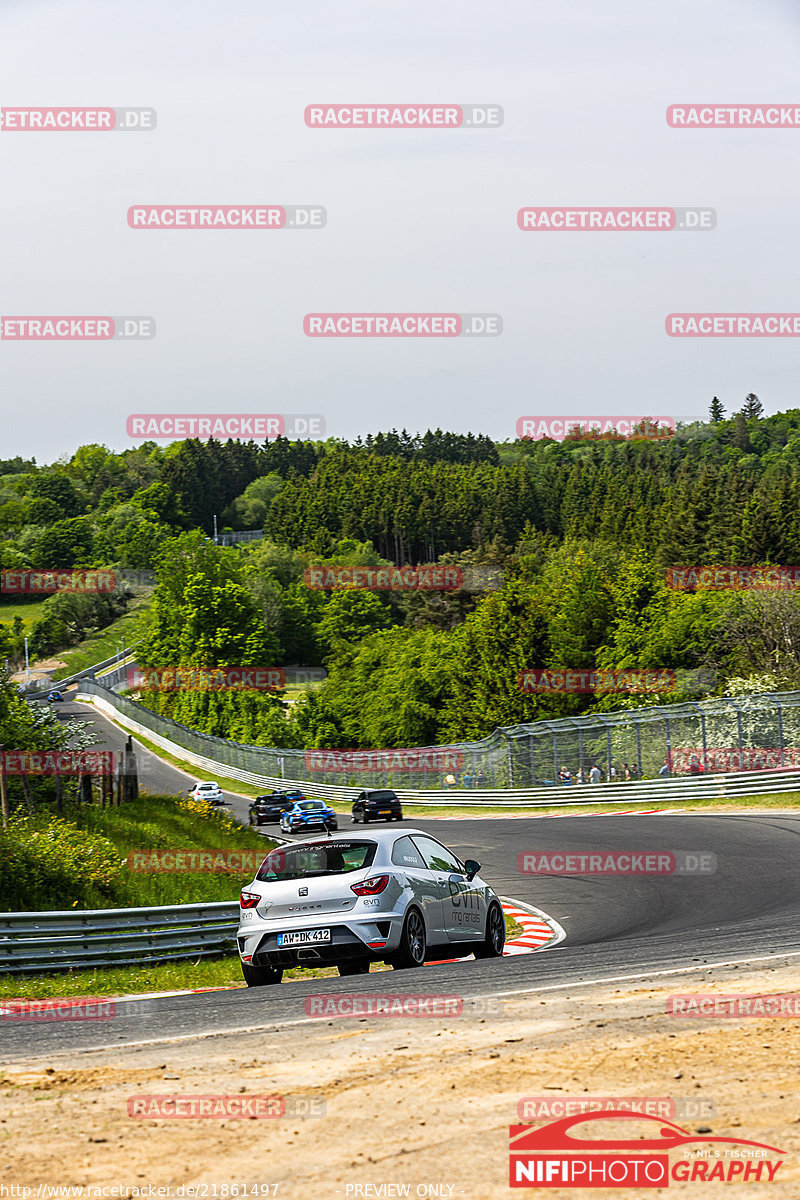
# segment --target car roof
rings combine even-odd
[[[400,837],[412,834],[424,836],[433,836],[420,829],[405,827],[401,829],[387,829],[381,830],[377,829],[362,833],[358,830],[347,836],[338,835],[330,838],[324,837],[318,837],[307,840],[326,844],[334,843],[338,841],[362,841],[391,842]]]

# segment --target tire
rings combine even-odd
[[[474,949],[476,959],[502,957],[505,940],[505,921],[502,909],[498,903],[492,902],[487,913],[486,933],[484,941]]]
[[[340,976],[349,976],[369,973],[370,967],[370,959],[356,959],[338,965],[338,972]]]
[[[354,813],[352,814],[351,815],[351,819],[353,824],[357,824],[358,822],[358,815]]]
[[[402,813],[399,813],[395,815],[394,819],[398,821],[402,821],[403,817]]]
[[[241,962],[243,977],[248,988],[280,983],[283,975],[283,969],[260,966],[255,966]]]
[[[425,961],[427,949],[425,928],[422,916],[418,909],[410,908],[405,918],[398,951],[388,960],[394,969],[402,969],[422,967]]]
[[[369,823],[369,818],[366,812],[366,810],[363,814],[363,824],[365,825]]]

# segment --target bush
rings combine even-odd
[[[126,859],[131,851],[151,849],[251,849],[263,857],[275,844],[235,820],[231,815],[195,799],[143,794],[136,800],[112,808],[77,804],[68,808],[66,820],[41,812],[30,818],[16,812],[7,831],[0,831],[0,911],[42,911],[68,909],[117,908],[236,900],[241,887],[252,877],[252,867],[232,873],[168,871],[140,872],[129,870]]]
[[[8,830],[0,832],[0,911],[43,910],[62,907],[91,907],[105,903],[122,871],[124,861],[119,855],[111,841],[104,836],[81,829],[75,823],[50,816],[29,817],[16,814],[11,819]]]

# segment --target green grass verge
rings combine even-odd
[[[28,818],[16,813],[7,831],[0,831],[0,911],[32,911],[149,906],[237,900],[242,885],[254,877],[253,863],[237,872],[147,869],[135,870],[128,865],[128,855],[134,851],[189,850],[253,850],[253,861],[260,861],[275,844],[220,810],[186,798],[144,795],[119,807],[102,809],[97,804],[68,806],[62,820],[48,810]]]
[[[138,638],[142,621],[148,610],[150,602],[149,598],[139,598],[132,601],[127,613],[105,628],[91,635],[74,647],[60,652],[56,656],[67,665],[54,671],[53,680],[69,676],[108,658],[117,653],[121,646],[124,637],[126,647],[130,647]]]
[[[205,812],[207,805],[180,798],[144,794],[134,801],[115,808],[102,809],[94,805],[78,809],[81,827],[108,838],[123,858],[133,851],[153,849],[222,850],[252,849],[264,856],[277,844],[240,824],[232,816],[218,809]],[[133,872],[126,866],[114,886],[113,895],[104,907],[129,907],[231,900],[238,900],[241,886],[253,878],[253,870],[238,873],[178,872]]]
[[[47,597],[32,597],[27,599],[17,598],[12,599],[0,598],[0,622],[10,625],[17,616],[21,617],[26,633],[30,630],[31,625],[43,614],[43,606]]]
[[[108,967],[22,977],[0,974],[0,999],[18,999],[31,1000],[78,996],[114,996],[220,987],[244,987],[238,955],[154,965],[149,967]],[[283,980],[319,978],[338,976],[337,968],[304,968],[287,971]],[[506,915],[507,938],[512,939],[522,934],[522,927]],[[391,970],[382,963],[372,965],[372,972]]]

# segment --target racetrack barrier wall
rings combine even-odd
[[[234,949],[239,919],[239,903],[229,902],[115,909],[0,913],[0,973],[21,973],[80,967],[153,963],[218,954]]]
[[[515,779],[514,763],[518,758],[519,743],[538,735],[537,725],[553,726],[556,721],[499,730],[484,742],[444,748],[476,756],[483,748],[493,772],[493,786],[452,788],[443,786],[444,780],[429,772],[416,775],[426,786],[403,786],[403,781],[390,773],[363,772],[360,778],[329,782],[321,775],[309,777],[303,751],[243,745],[192,730],[102,686],[89,679],[80,687],[79,696],[94,702],[95,706],[130,732],[141,735],[170,754],[214,776],[238,780],[260,788],[300,787],[307,795],[348,802],[364,787],[393,787],[406,805],[437,805],[463,807],[569,806],[578,804],[609,805],[649,802],[680,804],[683,799],[712,799],[800,790],[800,768],[793,766],[766,771],[723,772],[594,784],[558,786],[533,776],[528,758],[528,778]],[[681,719],[662,707],[652,718],[673,726]],[[650,713],[647,709],[604,715],[600,718],[607,725],[611,717],[628,718]],[[715,736],[721,738],[724,715],[718,712],[704,718],[713,719]],[[792,727],[800,714],[800,693],[790,693],[796,699]],[[635,741],[637,733],[629,729],[624,736]],[[574,718],[591,726],[593,718]]]

